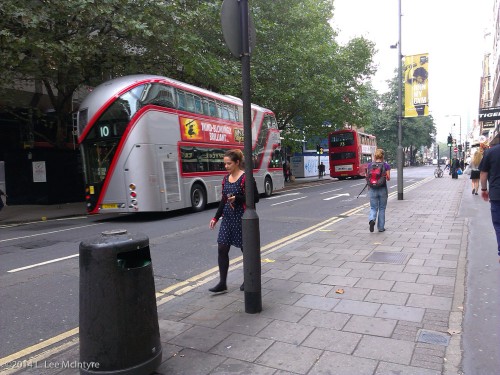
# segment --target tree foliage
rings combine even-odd
[[[29,1],[3,0],[0,6],[0,85],[7,87],[32,81],[41,82],[50,99],[58,119],[57,143],[61,142],[66,115],[70,112],[73,93],[81,86],[94,86],[113,77],[136,73],[148,73],[164,75],[217,91],[237,96],[241,95],[240,62],[232,56],[224,44],[220,23],[221,0],[33,0]],[[251,0],[250,7],[257,33],[257,45],[252,54],[252,101],[273,110],[276,114],[279,126],[290,139],[301,139],[315,135],[325,136],[328,130],[325,124],[342,126],[345,122],[364,122],[364,113],[358,102],[366,89],[365,83],[373,72],[372,59],[374,51],[372,43],[362,38],[352,39],[345,47],[338,44],[329,22],[333,15],[332,0]]]

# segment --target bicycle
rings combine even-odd
[[[435,178],[439,178],[443,177],[444,172],[443,171],[440,167],[439,165],[438,165],[434,172],[434,174]]]

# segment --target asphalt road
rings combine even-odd
[[[144,233],[149,239],[157,292],[217,266],[217,230],[210,231],[208,225],[217,207],[213,205],[203,212],[193,213],[186,211],[164,214],[104,216],[43,222],[27,225],[0,229],[0,298],[2,305],[0,316],[0,335],[2,342],[0,349],[0,359],[78,327],[79,264],[78,255],[80,242],[100,235],[104,230],[125,229],[131,233]],[[290,186],[269,198],[261,199],[257,206],[260,224],[261,247],[295,234],[325,220],[368,202],[365,191],[357,198],[364,185],[364,180],[325,180]],[[433,174],[433,167],[405,169],[404,183],[405,187]],[[396,175],[393,171],[389,187],[389,193],[396,191]],[[240,249],[231,249],[232,258],[241,256]],[[229,282],[239,284],[242,280],[229,280]]]

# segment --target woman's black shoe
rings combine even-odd
[[[209,289],[210,292],[217,293],[226,292],[227,290],[227,285],[224,283],[219,282],[215,287]]]
[[[242,283],[240,287],[240,291],[244,291],[244,283]]]

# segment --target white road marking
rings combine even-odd
[[[278,195],[275,196],[267,197],[266,200],[280,199],[280,198],[288,196],[300,195],[302,193],[290,193],[286,194]]]
[[[19,272],[20,271],[33,268],[44,265],[57,262],[68,259],[69,259],[80,256],[78,255],[80,254],[75,254],[73,255],[64,257],[51,260],[35,264],[19,268],[7,271],[9,273]]]
[[[330,191],[321,192],[320,194],[325,194],[340,190],[342,190],[342,188],[337,188],[339,189],[328,190]]]
[[[47,232],[36,234],[12,238],[0,240],[0,242],[4,242],[33,237],[42,236],[49,234],[59,233],[62,232],[89,227],[91,226],[102,225],[102,223],[97,223],[93,224],[87,225],[71,228],[63,229],[55,231]]]
[[[305,197],[300,197],[298,198],[285,201],[277,203],[271,204],[271,206],[274,206],[290,202],[298,200],[307,198],[307,196],[303,196]]]
[[[325,200],[326,201],[338,198],[344,196],[350,196],[350,194],[348,193],[344,193],[342,194],[338,194],[332,197],[326,198],[322,200]]]

